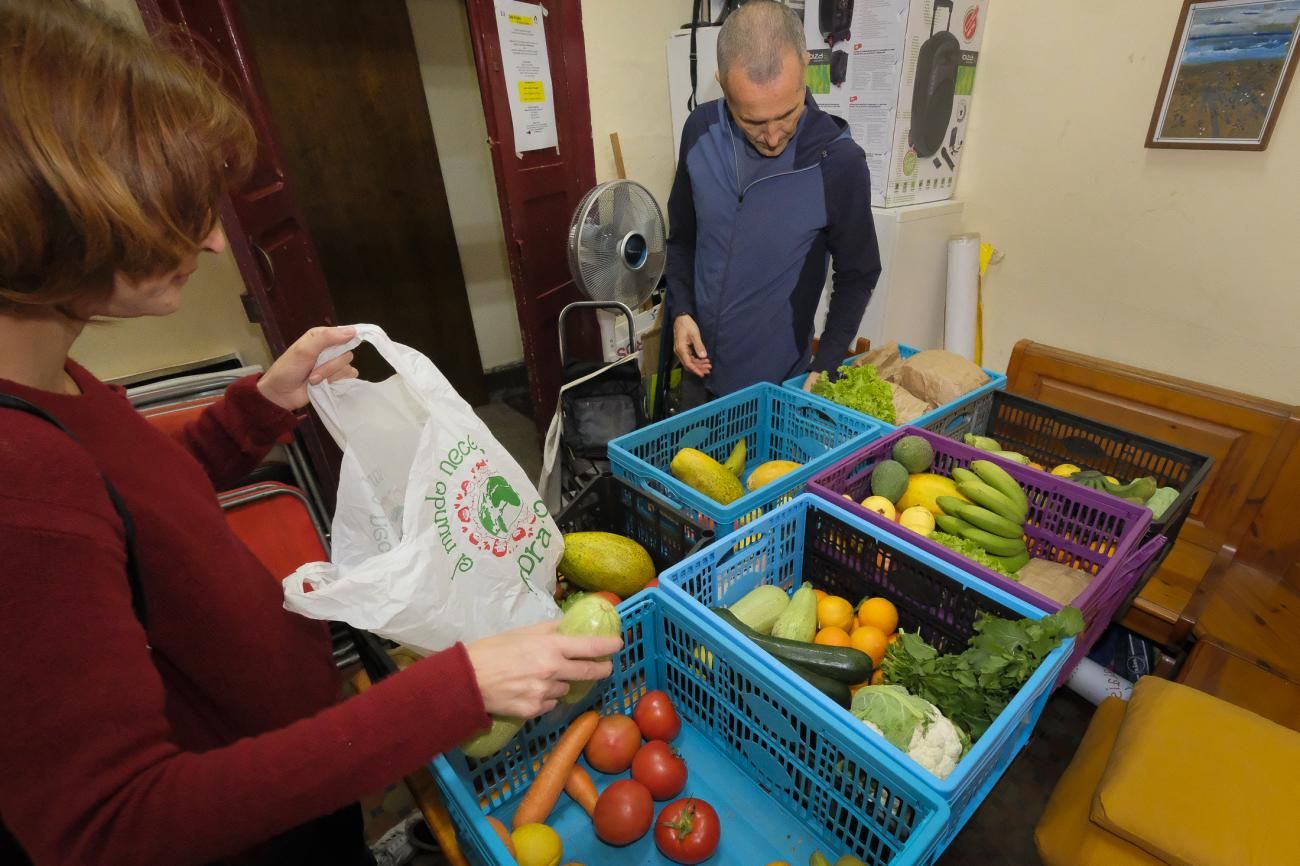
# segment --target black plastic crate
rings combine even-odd
[[[1195,497],[1210,471],[1213,458],[1004,391],[995,391],[987,417],[976,418],[971,428],[937,432],[958,440],[966,431],[996,439],[1005,450],[1021,453],[1049,470],[1057,464],[1070,463],[1109,474],[1125,482],[1144,475],[1154,476],[1160,485],[1178,488],[1181,493],[1158,520],[1153,518],[1144,540],[1163,535],[1168,542],[1137,583],[1118,613],[1121,618],[1152,575],[1157,571],[1172,548],[1192,508]]]
[[[803,580],[855,604],[866,596],[885,596],[897,606],[900,621],[943,654],[964,652],[975,633],[974,625],[980,613],[1015,620],[1025,616],[985,594],[956,581],[921,560],[895,549],[888,540],[874,537],[826,510],[811,508],[807,513],[803,544]]]
[[[615,533],[637,541],[648,551],[658,572],[662,572],[713,540],[713,531],[702,527],[684,512],[670,506],[653,496],[612,475],[602,474],[576,495],[554,518],[561,532],[600,531]]]

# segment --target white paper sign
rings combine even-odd
[[[554,147],[558,144],[555,118],[554,98],[544,26],[544,11],[540,4],[518,2],[514,0],[495,0],[495,5],[502,60],[513,126],[516,153]]]

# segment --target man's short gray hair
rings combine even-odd
[[[720,80],[725,83],[727,74],[734,65],[739,64],[749,79],[756,84],[765,84],[779,75],[787,52],[793,51],[801,68],[807,63],[807,50],[803,23],[792,10],[773,0],[750,0],[726,18],[718,37],[717,48],[717,63]]]

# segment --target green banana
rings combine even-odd
[[[1004,570],[1013,575],[1026,566],[1031,559],[1028,549],[1020,553],[1010,556],[996,556],[989,553],[990,558],[996,561]]]
[[[1068,477],[1073,482],[1089,488],[1103,492],[1107,492],[1108,483],[1104,474],[1096,470],[1082,470]]]
[[[747,449],[746,444],[746,440],[742,437],[735,445],[723,465],[727,469],[732,472],[735,476],[739,477],[743,475],[745,469],[746,453]]]
[[[1020,540],[1023,536],[1023,529],[1021,525],[981,506],[970,504],[964,504],[957,509],[956,516],[973,526],[1004,538]]]
[[[968,445],[983,450],[993,452],[1001,452],[1001,445],[995,440],[988,437],[970,434],[964,434],[963,441]]]
[[[819,851],[815,851],[809,858],[809,866],[830,866],[830,864],[826,857]]]
[[[1014,504],[1024,515],[1028,515],[1028,500],[1025,492],[1014,478],[1001,467],[989,461],[981,460],[972,461],[971,468],[979,477],[982,481],[1004,496]]]
[[[1148,476],[1133,480],[1127,484],[1115,485],[1106,482],[1104,489],[1109,494],[1123,498],[1129,498],[1140,500],[1139,504],[1144,504],[1155,492],[1158,487],[1158,482],[1154,477]]]
[[[1018,452],[1000,451],[998,456],[1009,461],[1022,465],[1026,465],[1030,462],[1030,458]]]
[[[979,476],[967,469],[960,467],[954,467],[951,471],[951,479],[958,484],[963,483],[976,482],[980,480]]]
[[[1027,516],[1027,507],[1022,509],[1019,503],[1014,502],[994,488],[986,483],[981,481],[957,484],[958,491],[971,502],[982,506],[1014,523],[1023,523]]]
[[[970,524],[958,517],[950,514],[944,514],[936,515],[934,519],[937,527],[942,531],[951,535],[960,535],[963,529],[972,528]],[[951,497],[942,497],[948,499],[956,499]]]
[[[961,537],[976,544],[992,555],[1008,557],[1015,556],[1026,550],[1023,540],[1005,538],[980,529],[973,527],[962,531]]]

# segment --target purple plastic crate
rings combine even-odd
[[[1159,537],[1143,546],[1143,538],[1152,517],[1148,509],[1043,472],[1039,472],[919,428],[904,427],[864,447],[808,481],[807,490],[845,508],[852,513],[903,538],[971,574],[1051,613],[1063,605],[859,505],[870,494],[869,477],[876,464],[890,456],[894,443],[908,434],[925,438],[935,450],[934,473],[948,476],[954,466],[966,468],[974,460],[989,460],[1003,467],[1025,490],[1031,506],[1026,531],[1031,556],[1070,564],[1095,573],[1089,585],[1070,603],[1082,612],[1088,627],[1065,671],[1067,675],[1100,635],[1134,583],[1164,544]]]

